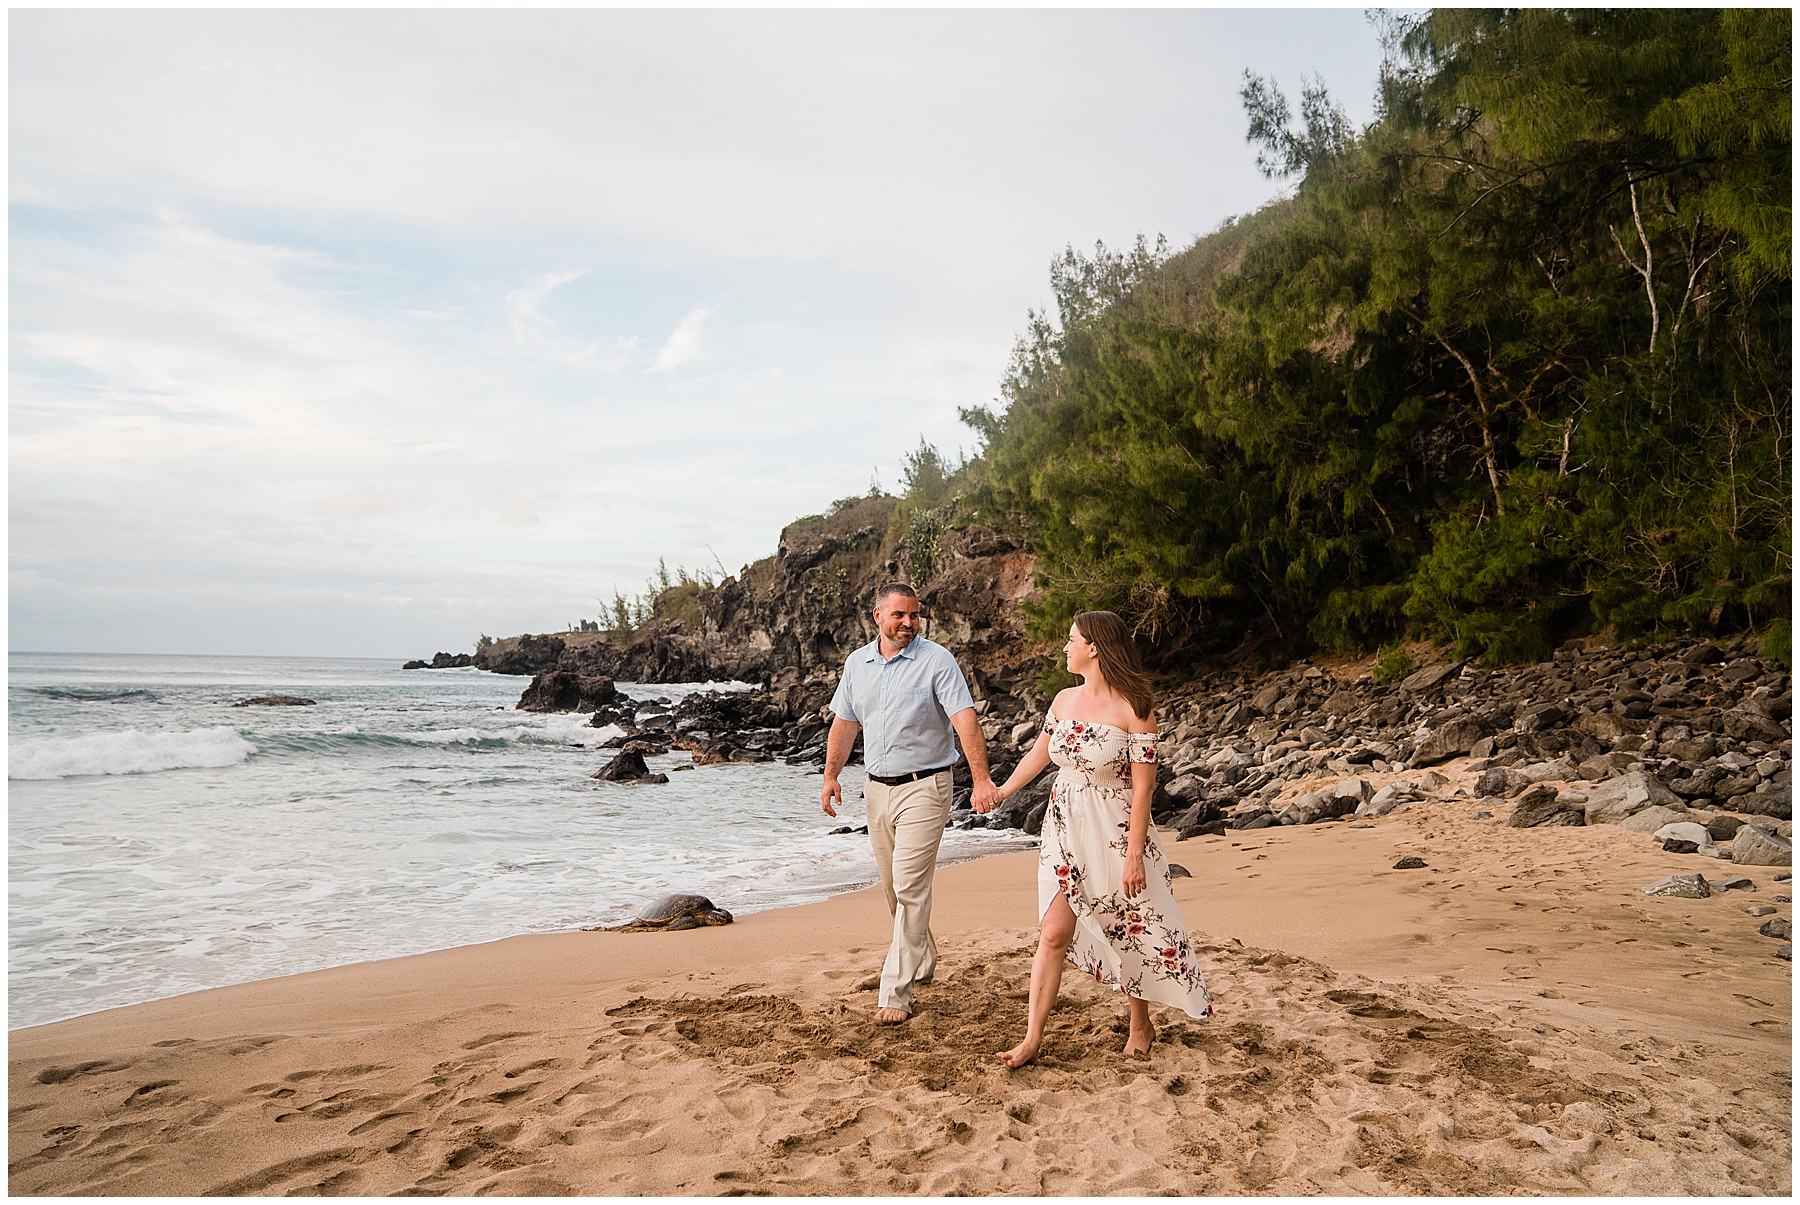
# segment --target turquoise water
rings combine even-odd
[[[204,988],[360,961],[628,919],[639,905],[669,890],[697,890],[737,913],[793,904],[866,885],[876,877],[865,837],[829,835],[832,826],[862,823],[856,769],[845,774],[849,808],[835,822],[819,813],[817,773],[781,764],[694,766],[684,752],[649,759],[671,782],[630,787],[589,777],[612,754],[596,747],[617,730],[586,727],[587,716],[526,714],[512,709],[528,680],[470,670],[402,671],[396,663],[363,660],[13,654],[9,655],[9,1029]],[[951,832],[945,835],[946,861],[1032,845],[1018,833]],[[235,700],[274,693],[315,699],[316,707],[234,708]],[[703,685],[620,685],[632,698],[676,698]]]

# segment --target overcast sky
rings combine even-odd
[[[11,11],[10,16],[9,644],[12,649],[408,657],[471,649],[477,636],[556,630],[596,614],[614,589],[639,593],[659,562],[729,572],[772,552],[786,522],[900,477],[901,457],[924,437],[950,456],[975,445],[957,407],[992,402],[1028,309],[1049,305],[1048,265],[1062,247],[1127,246],[1140,232],[1182,246],[1279,193],[1255,168],[1238,94],[1245,70],[1273,77],[1296,102],[1303,80],[1319,75],[1359,127],[1370,120],[1381,48],[1360,8],[1295,10],[999,11]]]

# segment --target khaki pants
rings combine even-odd
[[[880,980],[879,1007],[912,1011],[912,987],[931,980],[936,964],[935,941],[929,927],[936,857],[952,803],[953,773],[948,768],[930,777],[892,788],[869,780],[864,791],[870,839],[893,924],[892,939]]]

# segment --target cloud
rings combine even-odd
[[[585,341],[567,334],[563,326],[546,315],[542,308],[552,294],[587,275],[587,269],[543,274],[505,295],[504,308],[516,342],[521,346],[544,352],[566,365],[603,372],[616,371],[629,363],[639,341],[634,335]]]
[[[709,309],[701,308],[688,312],[676,326],[659,352],[656,360],[648,371],[652,373],[671,373],[696,359],[700,353],[700,336],[702,327],[710,315]]]
[[[972,440],[956,408],[991,401],[1027,309],[1049,302],[1048,263],[1060,249],[1166,231],[1177,245],[1274,194],[1255,170],[1236,93],[1242,72],[1320,72],[1354,114],[1381,54],[1359,13],[1046,10],[40,10],[12,13],[10,34],[10,544],[15,648],[144,647],[175,651],[271,651],[417,653],[586,615],[616,587],[635,593],[657,563],[738,566],[770,553],[784,524],[881,479],[891,484],[921,434],[947,453]]]

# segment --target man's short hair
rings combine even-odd
[[[914,588],[907,583],[895,581],[884,584],[877,591],[874,597],[874,605],[878,610],[892,595],[899,594],[917,600],[918,596]]]

